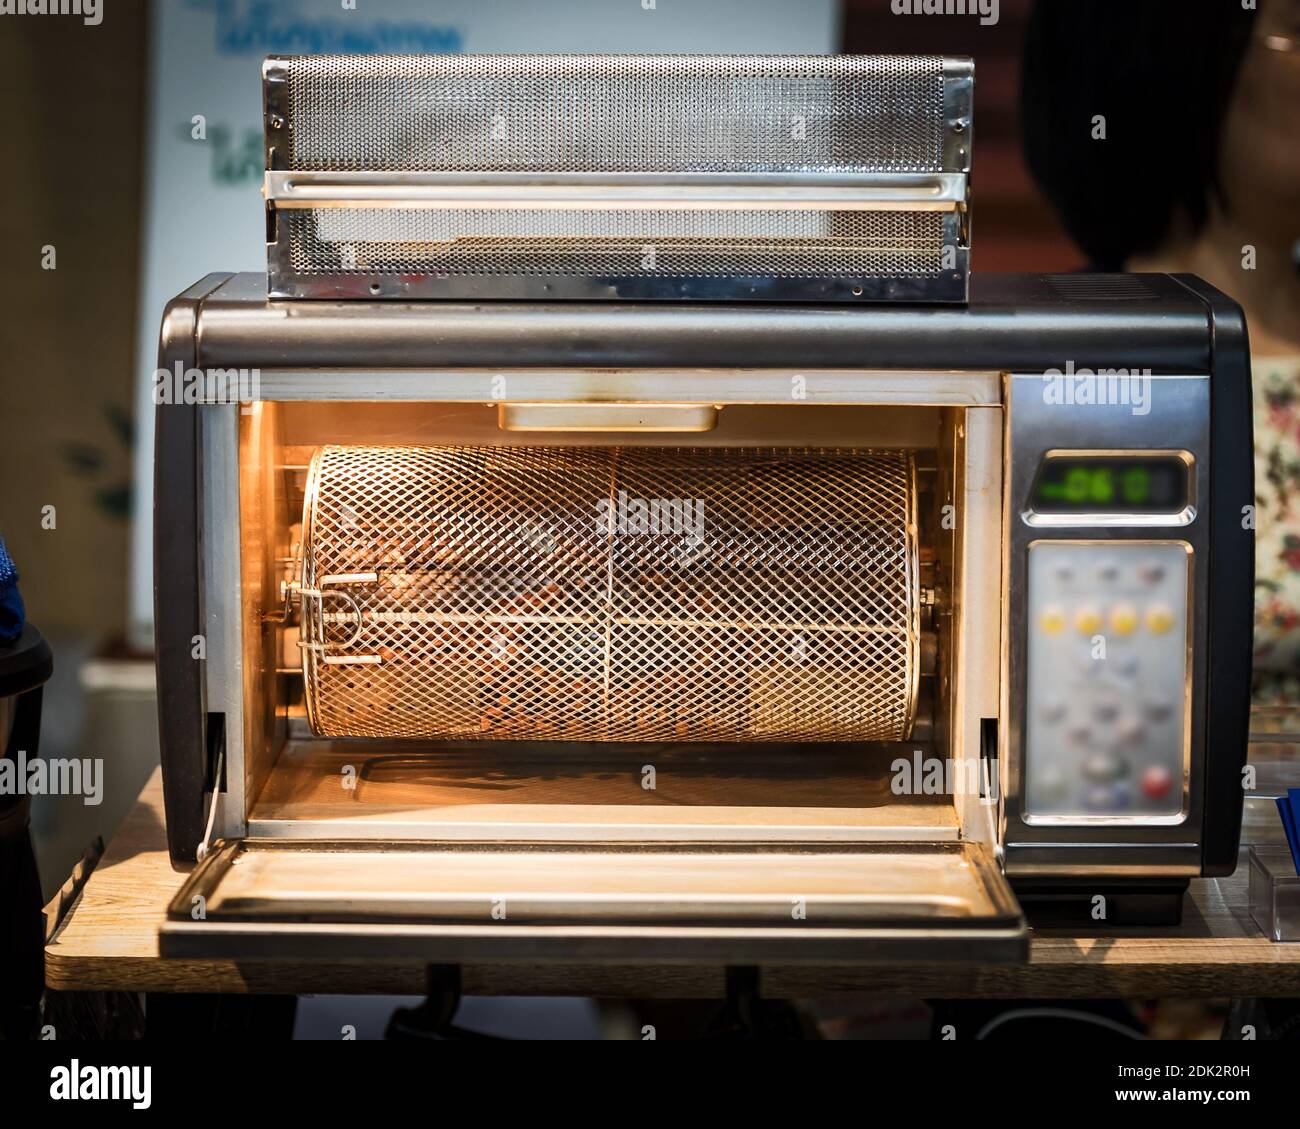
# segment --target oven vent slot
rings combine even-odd
[[[1133,301],[1158,299],[1158,294],[1138,276],[1119,274],[1083,274],[1058,274],[1045,276],[1046,283],[1059,295],[1073,301]]]

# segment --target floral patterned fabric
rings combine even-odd
[[[1255,358],[1253,364],[1256,494],[1256,567],[1254,695],[1257,704],[1300,704],[1300,357],[1294,358]]]

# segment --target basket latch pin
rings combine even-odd
[[[355,621],[351,635],[337,646],[343,650],[356,644],[364,628],[363,614],[356,598],[346,590],[346,586],[377,583],[378,572],[360,572],[322,576],[314,588],[295,580],[281,582],[281,592],[286,601],[296,595],[303,603],[301,618],[304,623],[308,622],[306,601],[316,600],[316,622],[323,622],[325,599],[341,600],[349,605]],[[324,665],[378,665],[383,661],[380,654],[364,654],[350,655],[326,652],[327,644],[323,641],[317,642],[300,640],[296,643],[301,649],[316,651]]]

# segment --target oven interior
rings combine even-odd
[[[238,631],[227,635],[239,652],[225,691],[209,689],[209,709],[223,711],[226,793],[221,822],[223,834],[306,839],[935,841],[991,837],[952,788],[954,776],[978,785],[980,754],[997,727],[997,703],[960,688],[963,655],[998,667],[996,616],[973,628],[962,592],[998,592],[995,524],[1000,520],[1000,431],[986,414],[968,436],[968,421],[981,411],[951,406],[735,404],[719,408],[715,428],[692,434],[616,431],[506,431],[494,403],[262,401],[238,410],[238,521]],[[528,726],[500,726],[491,701],[458,732],[447,728],[448,702],[474,685],[500,691],[467,642],[462,662],[455,648],[473,623],[438,651],[438,667],[419,655],[399,678],[418,681],[419,708],[403,726],[382,721],[405,686],[390,680],[380,692],[364,665],[319,666],[311,683],[302,643],[348,633],[350,598],[318,603],[303,598],[304,497],[313,461],[324,450],[493,448],[506,460],[543,461],[569,449],[589,471],[614,451],[628,452],[622,463],[673,469],[674,449],[698,476],[756,450],[782,457],[810,450],[833,450],[849,467],[873,450],[901,456],[913,478],[909,559],[869,563],[873,569],[909,568],[915,632],[909,644],[910,711],[900,723],[862,727],[883,674],[863,660],[842,602],[821,602],[849,656],[834,685],[835,708],[798,707],[826,691],[785,666],[748,715],[754,740],[719,722],[712,698],[694,716],[702,723],[675,722],[673,682],[650,685],[661,724],[647,726],[633,709],[615,725],[573,725],[580,709],[557,679],[531,683]],[[743,642],[691,681],[677,651],[664,652],[686,695],[723,695],[736,680],[755,677],[741,657],[754,643]],[[494,502],[469,491],[447,503],[462,510],[465,538],[510,538],[526,500],[497,514],[508,530],[490,526]],[[765,518],[769,501],[750,499],[746,514],[758,514],[746,537],[782,537],[781,517]],[[841,513],[869,504],[833,485],[818,496]],[[778,591],[795,573],[759,570],[746,583]],[[515,635],[500,663],[529,663],[527,639]],[[410,482],[406,463],[382,472],[378,491]],[[346,535],[333,528],[307,531],[328,552]],[[377,532],[362,515],[350,543],[365,549]],[[394,522],[424,520],[398,497],[388,508]],[[546,610],[525,584],[510,609]],[[629,599],[656,600],[653,568]],[[221,597],[210,584],[208,618],[222,614]],[[329,603],[336,605],[325,623],[304,623]],[[861,589],[869,600],[882,579],[867,576]],[[939,785],[930,769],[937,759],[949,772]],[[974,465],[982,477],[978,492],[966,482]],[[237,551],[222,542],[206,551],[219,556]],[[792,569],[803,560],[805,546],[794,545]],[[979,505],[953,505],[958,496],[983,499]],[[349,488],[366,488],[364,465]],[[754,716],[785,718],[765,729]],[[650,549],[669,551],[671,537]]]

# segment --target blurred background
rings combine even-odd
[[[1100,261],[1070,237],[1054,203],[1037,186],[1023,151],[1022,80],[1034,0],[999,0],[996,23],[971,15],[907,15],[898,0],[358,0],[103,0],[101,21],[92,25],[75,16],[0,16],[0,290],[0,532],[20,571],[28,615],[53,645],[57,668],[46,693],[43,755],[104,758],[104,803],[87,808],[78,797],[38,797],[32,810],[38,858],[47,895],[59,886],[94,835],[110,838],[158,761],[151,658],[151,376],[160,314],[168,298],[211,270],[264,270],[259,63],[268,53],[565,51],[804,53],[956,53],[976,58],[973,270],[1072,271]],[[1294,141],[1300,105],[1300,7],[1295,0],[1262,0],[1273,42],[1251,41],[1280,75],[1245,64],[1240,42],[1208,118],[1187,110],[1182,128],[1200,131],[1213,155],[1233,90],[1243,89],[1277,134],[1251,134],[1267,158]],[[1137,51],[1156,30],[1174,37],[1161,69],[1204,78],[1197,52],[1226,50],[1205,0],[1129,5],[1071,4],[1075,12],[1144,11],[1123,34]],[[1072,58],[1070,22],[1047,21],[1031,54],[1064,85],[1080,82],[1087,64]],[[1148,115],[1171,116],[1175,108],[1140,104],[1150,90],[1139,84],[1128,101]],[[1294,309],[1272,320],[1300,356]],[[1300,457],[1283,453],[1281,483],[1300,480]],[[1294,636],[1300,614],[1285,606],[1276,612]],[[1126,192],[1152,173],[1140,166],[1130,169]],[[1168,254],[1150,265],[1183,267],[1189,258]],[[1288,543],[1300,571],[1300,534]],[[1238,69],[1263,87],[1235,84]],[[1300,430],[1287,418],[1293,447]],[[1125,208],[1123,192],[1107,207]]]

